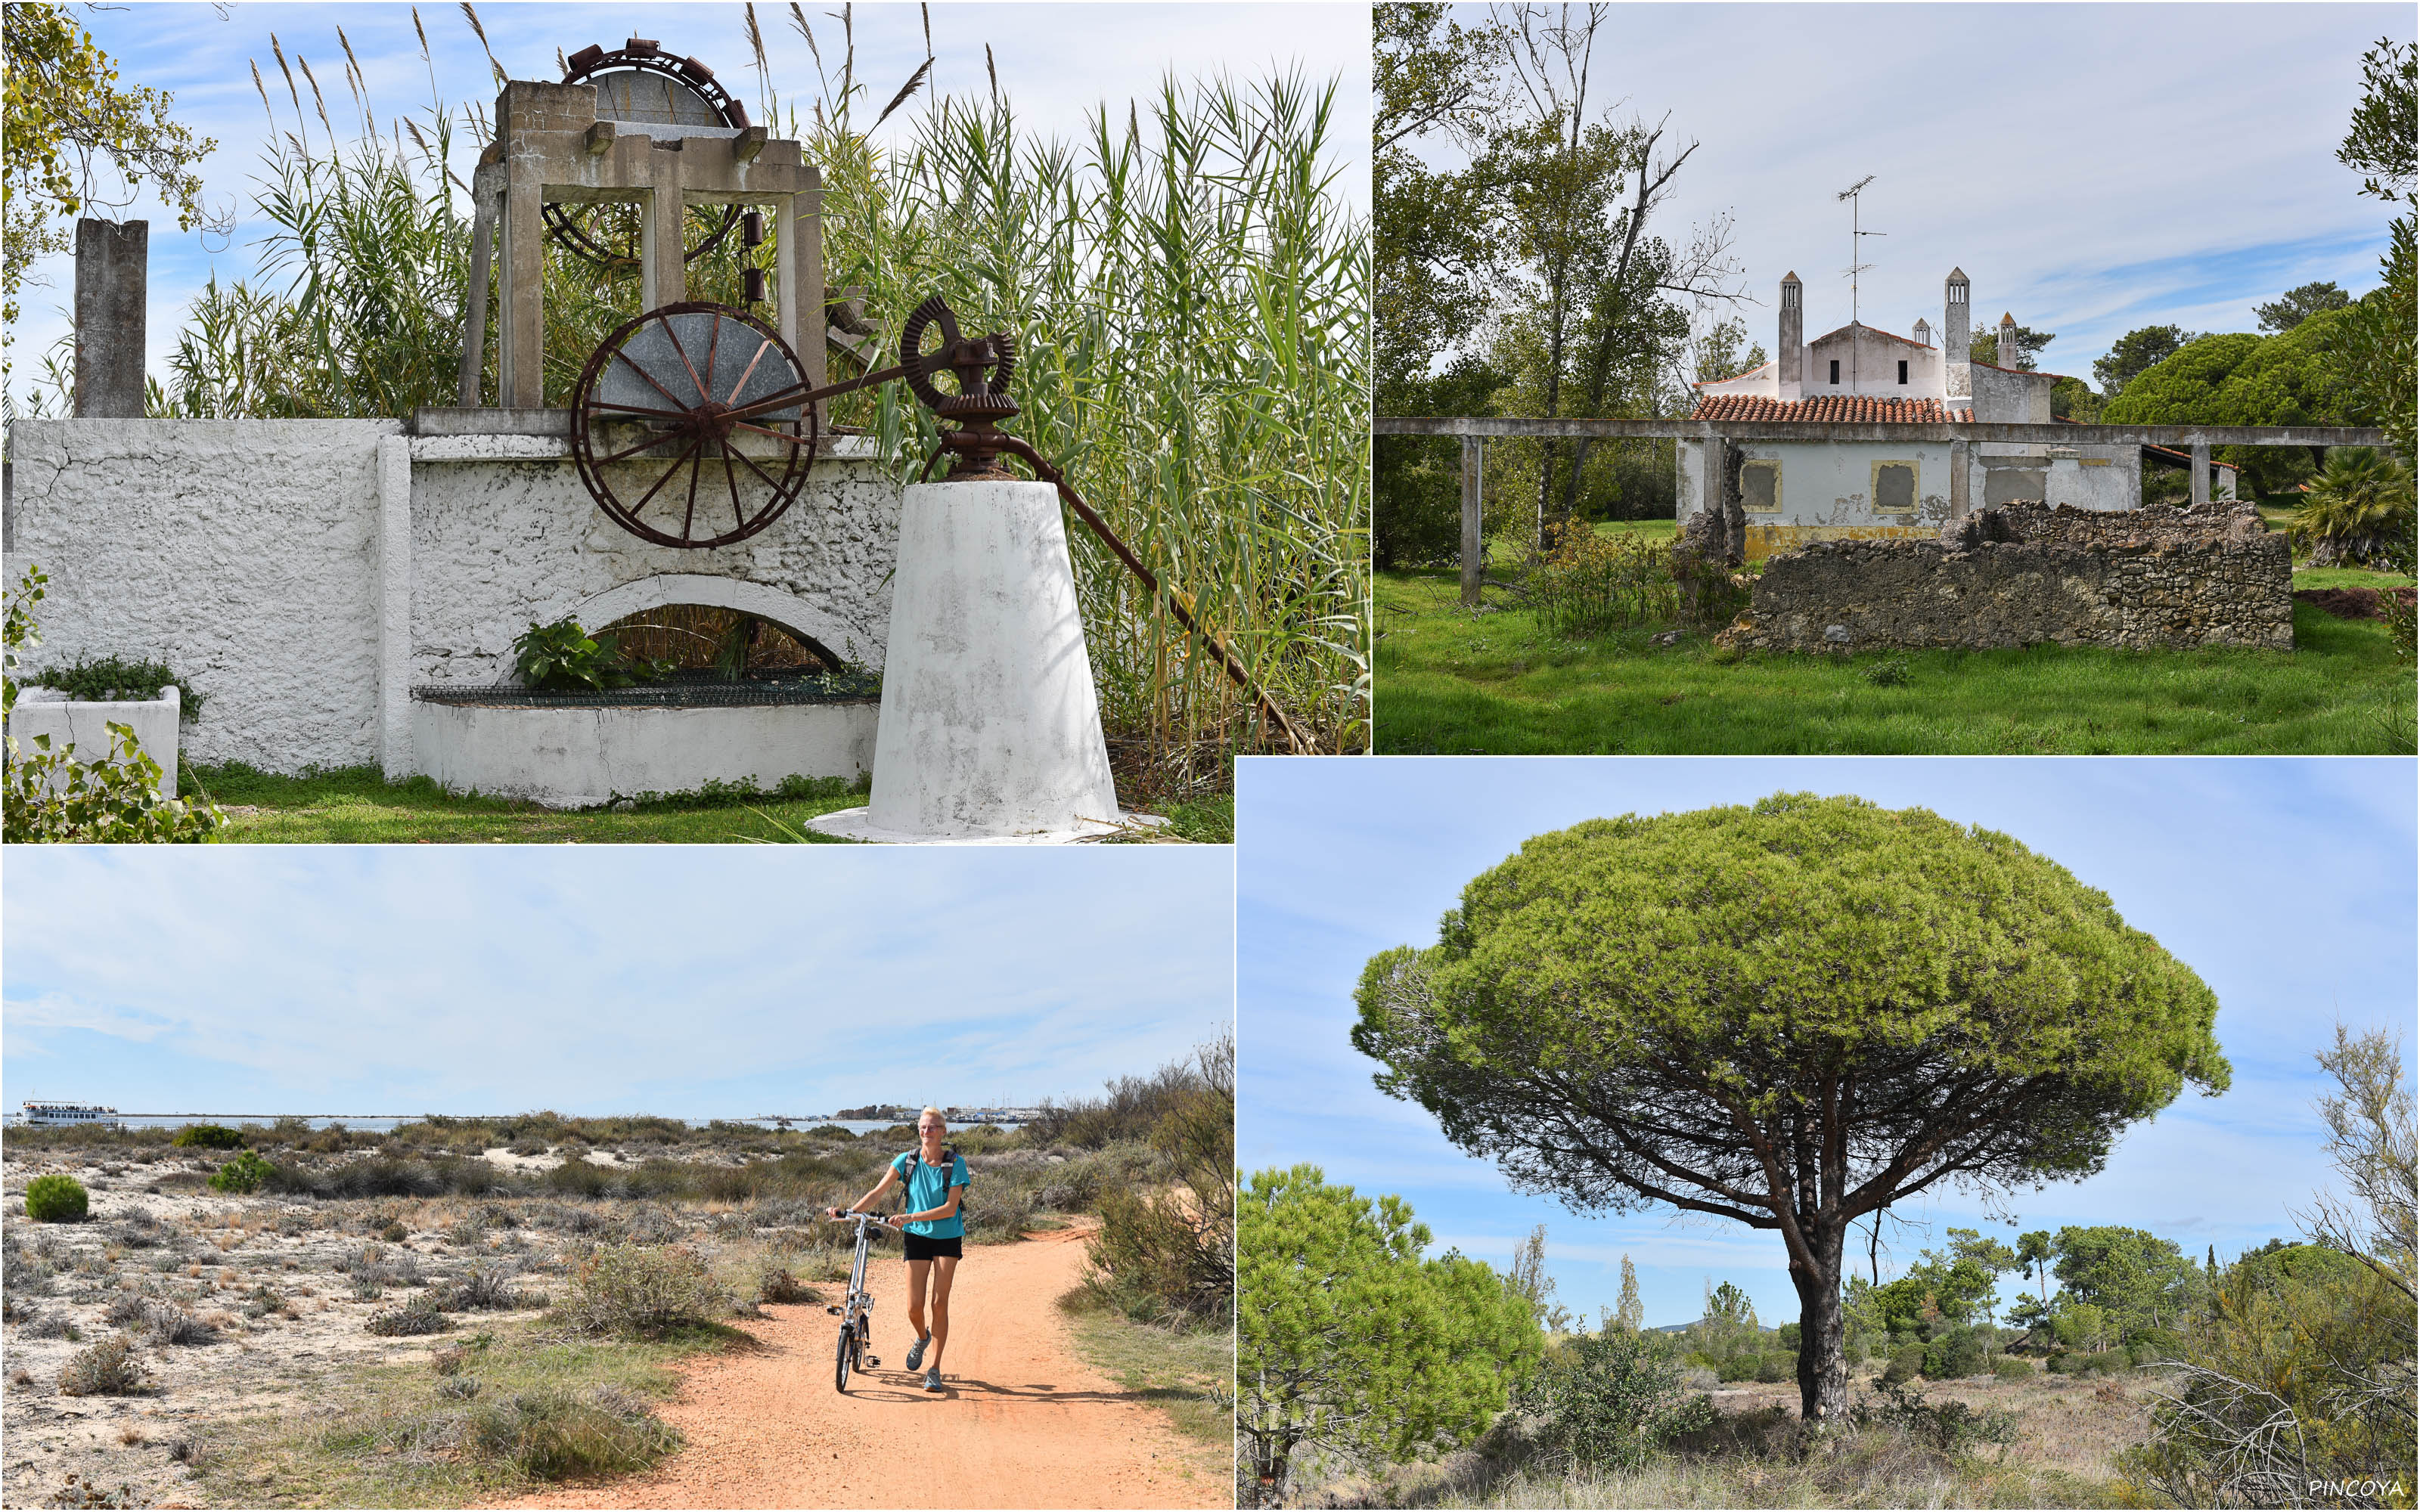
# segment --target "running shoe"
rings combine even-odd
[[[912,1373],[921,1367],[923,1356],[931,1341],[929,1334],[916,1340],[908,1352],[906,1362],[908,1369]]]
[[[925,1372],[923,1389],[928,1393],[941,1393],[944,1389],[939,1369],[936,1366]]]

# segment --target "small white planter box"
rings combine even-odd
[[[130,725],[143,752],[163,768],[162,796],[174,797],[177,792],[181,706],[179,690],[173,685],[164,687],[152,701],[75,701],[63,691],[36,685],[21,686],[18,702],[8,721],[7,733],[16,737],[23,754],[35,754],[34,736],[49,734],[53,753],[75,746],[73,760],[85,764],[106,760],[111,749],[110,723]]]
[[[412,705],[412,748],[416,768],[448,791],[525,799],[551,808],[582,808],[605,803],[616,795],[695,791],[710,780],[729,783],[750,779],[768,793],[788,776],[859,778],[871,765],[879,705],[875,702],[691,707],[638,705],[544,706],[415,702]]]

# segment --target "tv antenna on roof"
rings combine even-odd
[[[1856,327],[1858,323],[1858,275],[1864,270],[1869,270],[1873,265],[1861,263],[1857,260],[1862,238],[1866,236],[1885,236],[1880,232],[1863,232],[1859,225],[1862,190],[1874,181],[1875,176],[1869,174],[1836,196],[1836,200],[1847,200],[1853,204],[1852,262],[1845,275],[1852,279],[1853,315],[1851,341],[1852,360],[1852,393],[1855,389],[1858,378]]]

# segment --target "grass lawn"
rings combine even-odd
[[[866,803],[866,789],[826,779],[806,796],[690,795],[635,802],[628,808],[566,812],[500,798],[447,795],[426,776],[390,785],[377,767],[362,766],[293,777],[271,776],[235,764],[180,768],[180,792],[188,797],[206,793],[229,814],[229,841],[315,843],[333,842],[690,843],[796,840],[845,844],[805,828],[806,819]],[[1150,838],[1205,843],[1233,842],[1233,795],[1219,794],[1184,802],[1141,806],[1169,817],[1169,825]]]
[[[2414,670],[2381,622],[2343,620],[2297,605],[2294,653],[2222,649],[2132,652],[2088,647],[1880,652],[1846,656],[1729,652],[1699,633],[1663,648],[1646,628],[1580,642],[1544,635],[1513,595],[1490,589],[1479,613],[1459,609],[1456,573],[1449,567],[1376,574],[1375,751],[1382,753],[2410,753],[2415,747]],[[2297,571],[2296,588],[2408,586],[2412,578],[2338,569]],[[1669,536],[1670,520],[1599,527]]]

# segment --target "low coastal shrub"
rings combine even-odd
[[[84,1221],[89,1212],[89,1198],[85,1188],[73,1178],[59,1173],[35,1177],[27,1185],[24,1201],[27,1217],[38,1223],[71,1223]]]
[[[427,1335],[446,1330],[451,1325],[439,1306],[440,1299],[429,1292],[412,1298],[402,1306],[375,1313],[365,1323],[365,1332],[383,1336],[405,1336]]]
[[[274,1176],[275,1168],[252,1150],[244,1150],[220,1167],[209,1180],[210,1190],[232,1195],[248,1195],[257,1191]]]
[[[57,1386],[63,1396],[128,1395],[139,1392],[145,1384],[145,1372],[132,1340],[122,1335],[101,1341],[75,1354],[62,1370]]]
[[[601,1245],[577,1268],[559,1311],[565,1322],[579,1332],[652,1338],[676,1328],[713,1322],[730,1315],[735,1298],[695,1252],[686,1247],[659,1247],[639,1244]]]

